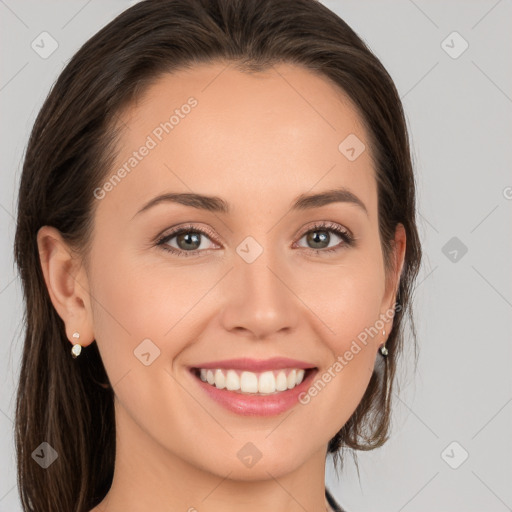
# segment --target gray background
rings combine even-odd
[[[405,360],[401,373],[391,440],[382,449],[359,454],[360,480],[350,457],[339,481],[329,464],[325,482],[349,512],[496,511],[512,510],[512,397],[511,374],[512,291],[511,282],[512,138],[511,1],[355,1],[325,0],[321,1],[341,16],[369,45],[390,72],[401,95],[407,115],[418,182],[420,232],[426,253],[415,300],[420,353],[419,370],[414,374]],[[12,257],[16,192],[24,151],[34,119],[50,87],[70,57],[92,35],[133,2],[115,0],[63,1],[28,1],[0,0],[1,75],[0,79],[1,135],[0,236],[3,250],[0,255],[0,303],[2,334],[0,355],[0,512],[21,511],[17,494],[13,440],[14,395],[22,345],[22,296]],[[45,30],[58,42],[58,49],[47,58],[42,58],[30,45]],[[469,48],[458,56],[467,41]]]

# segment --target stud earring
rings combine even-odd
[[[379,349],[382,356],[386,357],[388,354],[389,353],[384,343]],[[382,331],[384,337],[386,334],[385,330]]]
[[[82,347],[78,342],[74,344],[71,350],[71,353],[73,358],[77,358],[80,355]],[[75,339],[79,339],[80,336],[78,332],[74,332],[72,336]]]

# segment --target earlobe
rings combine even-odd
[[[66,333],[71,345],[77,342],[72,333],[80,332],[80,345],[85,346],[94,341],[90,313],[90,302],[86,284],[79,281],[86,279],[81,271],[81,261],[73,252],[57,229],[51,226],[42,226],[37,233],[37,242],[41,266],[46,286],[53,305],[57,313],[63,321],[66,327]]]

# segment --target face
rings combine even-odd
[[[374,367],[378,346],[386,340],[380,331],[392,328],[388,318],[382,328],[382,317],[394,303],[393,285],[387,286],[378,227],[377,187],[368,139],[356,110],[345,95],[323,78],[295,66],[281,65],[263,73],[247,75],[217,63],[161,77],[121,118],[125,125],[115,165],[96,194],[93,237],[84,284],[90,293],[90,326],[115,393],[118,432],[126,439],[144,438],[147,445],[197,468],[222,476],[228,473],[247,480],[286,473],[315,457],[325,459],[327,444],[354,412],[366,389]],[[218,389],[214,397],[191,368],[202,368],[211,363],[240,357],[263,361],[277,356],[298,360],[310,368],[302,385],[302,400],[277,398],[278,393],[265,397]],[[180,193],[220,198],[215,202],[161,200],[144,209],[157,196]],[[351,134],[367,148],[355,159],[338,146]],[[332,201],[304,201],[296,208],[297,199],[333,190],[344,191]],[[240,448],[261,452],[260,463],[250,467],[241,463]],[[380,332],[361,343],[361,333],[377,325]],[[316,393],[307,390],[328,373]],[[224,405],[217,400],[220,391],[226,397]],[[262,413],[264,397],[271,404]],[[280,395],[297,393],[295,387]]]

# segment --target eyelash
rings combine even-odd
[[[308,252],[312,252],[316,255],[336,252],[346,247],[354,246],[355,238],[346,230],[333,223],[323,221],[315,224],[300,235],[299,240],[309,233],[314,231],[318,231],[322,230],[332,232],[341,238],[344,243],[327,249],[319,249],[305,248]],[[211,231],[205,228],[198,228],[192,225],[185,225],[165,235],[158,238],[155,244],[167,252],[182,257],[191,257],[196,256],[205,250],[184,251],[165,245],[169,240],[183,233],[194,232],[206,236],[214,241],[215,237]]]

